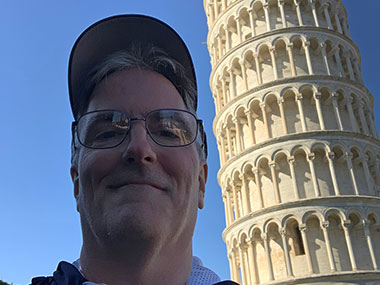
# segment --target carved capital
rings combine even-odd
[[[325,42],[322,42],[319,44],[322,49],[325,49],[326,47],[326,46]]]
[[[284,103],[284,99],[282,97],[277,100],[277,101],[279,105],[283,104]]]
[[[304,44],[303,44],[305,48],[308,47],[310,47],[310,42],[309,41],[305,41]]]
[[[343,227],[347,229],[349,229],[352,225],[351,221],[349,220],[344,220],[343,223]]]
[[[272,168],[275,168],[276,167],[276,163],[274,161],[272,163],[271,161],[268,165]]]
[[[259,104],[261,109],[264,111],[265,111],[266,105],[266,103],[264,102],[262,102]]]
[[[326,221],[322,223],[322,228],[326,230],[327,230],[329,226],[329,222],[327,221]]]
[[[279,0],[278,3],[279,5],[283,6],[284,4],[284,0]]]
[[[337,99],[339,96],[340,95],[336,92],[332,92],[331,95],[333,99]]]
[[[271,53],[275,53],[276,50],[275,47],[274,48],[273,46],[269,48],[269,50]]]
[[[307,231],[307,227],[306,224],[300,224],[299,226],[299,230],[302,232],[306,232]]]
[[[297,94],[296,96],[296,100],[300,101],[301,100],[303,99],[303,95],[301,94]]]
[[[345,155],[346,159],[348,159],[352,160],[353,154],[350,152],[346,152]]]
[[[288,156],[288,162],[290,165],[294,165],[295,164],[295,160],[294,156],[290,156],[289,158]]]
[[[322,95],[320,94],[322,93],[317,92],[319,93],[315,93],[314,96],[314,97],[316,100],[320,100]]]
[[[289,43],[288,45],[287,43],[287,47],[290,49],[292,49],[294,45],[293,43]]]
[[[309,161],[313,161],[315,158],[315,153],[312,152],[308,154],[308,159]]]
[[[286,236],[287,232],[286,233],[286,228],[281,228],[279,231],[280,235],[282,236]]]
[[[263,241],[267,241],[268,239],[268,234],[267,233],[263,233],[261,234],[261,238]]]
[[[335,153],[333,152],[328,152],[328,158],[332,160],[335,158]]]

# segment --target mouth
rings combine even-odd
[[[147,186],[151,188],[155,188],[156,190],[165,191],[165,188],[161,186],[154,183],[142,181],[129,181],[131,182],[127,182],[114,185],[110,185],[109,188],[113,190],[117,190],[126,187],[124,188],[133,187],[142,187]]]

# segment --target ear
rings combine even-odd
[[[74,196],[76,200],[77,208],[78,213],[79,211],[78,205],[79,195],[79,177],[77,167],[78,166],[72,165],[70,169],[70,173],[73,184]]]
[[[201,166],[200,169],[198,180],[199,185],[198,196],[198,207],[199,209],[203,209],[204,205],[205,193],[205,186],[207,181],[208,173],[208,166],[206,162],[204,161]]]

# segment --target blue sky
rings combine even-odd
[[[27,284],[32,276],[51,274],[60,260],[74,261],[79,255],[81,243],[79,217],[75,209],[69,172],[70,162],[70,126],[72,119],[67,92],[67,62],[71,48],[76,38],[87,26],[104,17],[124,13],[142,13],[160,18],[176,29],[188,45],[195,64],[199,88],[199,117],[205,120],[209,143],[209,180],[207,185],[205,210],[200,211],[194,239],[194,254],[200,257],[206,265],[213,269],[223,278],[230,278],[225,245],[221,236],[225,226],[224,209],[216,176],[219,166],[219,159],[212,130],[214,112],[213,101],[209,88],[210,60],[207,49],[207,27],[202,0],[167,0],[123,1],[73,0],[63,1],[33,0],[3,0],[0,11],[0,96],[1,100],[0,125],[2,132],[0,143],[0,231],[0,279],[17,284]],[[366,86],[374,96],[376,123],[380,127],[380,99],[379,74],[380,60],[378,55],[380,26],[377,21],[380,1],[345,0],[345,4],[348,12],[351,35],[361,51],[364,79]]]

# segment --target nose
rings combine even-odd
[[[125,150],[123,151],[122,158],[123,162],[129,164],[137,163],[148,164],[155,162],[157,159],[156,153],[153,148],[153,142],[147,133],[144,121],[134,121],[129,131],[128,136],[122,146],[126,144]]]

